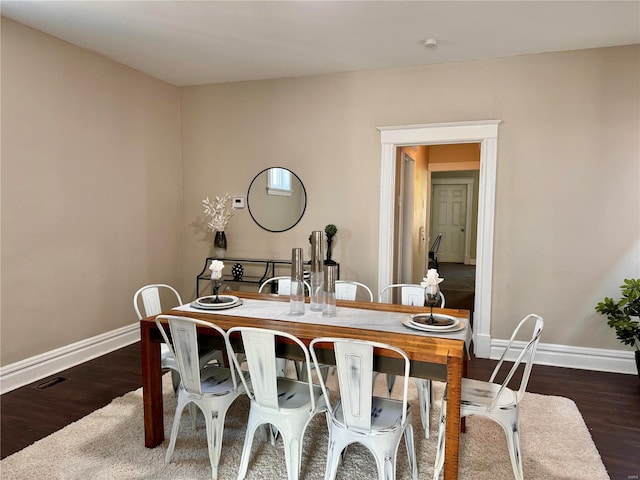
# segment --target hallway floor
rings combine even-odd
[[[459,263],[451,263],[439,262],[439,276],[444,279],[440,286],[446,300],[446,306],[452,308],[459,308],[473,311],[474,304],[475,284],[475,275],[476,269],[475,265],[466,265]]]

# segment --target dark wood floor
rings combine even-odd
[[[466,265],[459,263],[451,263],[439,262],[438,270],[440,277],[445,279],[440,285],[441,289],[446,299],[446,306],[450,308],[458,308],[473,311],[474,307],[475,289],[475,277],[476,269],[475,265]]]
[[[51,377],[2,395],[0,407],[1,437],[1,458],[5,457],[106,405],[114,398],[141,386],[139,345],[137,343]],[[584,418],[611,478],[615,480],[640,479],[640,381],[639,376],[596,372],[543,366],[534,366],[528,388],[530,392],[568,397],[575,401]],[[468,377],[487,380],[494,365],[494,361],[473,358],[468,364]],[[52,386],[39,389],[53,379]],[[571,442],[571,432],[567,432],[567,442]],[[55,384],[57,377],[66,379]]]

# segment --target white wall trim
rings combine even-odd
[[[486,358],[490,355],[490,343],[483,337],[490,338],[493,260],[493,250],[498,126],[501,120],[486,120],[482,121],[459,122],[419,125],[409,125],[378,127],[381,139],[381,173],[378,274],[378,291],[392,282],[393,268],[394,222],[395,199],[394,194],[395,178],[396,148],[400,146],[480,142],[480,172],[478,204],[477,259],[474,312],[474,337],[477,357]]]
[[[140,333],[139,322],[53,350],[4,366],[0,367],[0,395],[15,389],[85,362],[136,342],[140,340]]]
[[[537,349],[534,360],[535,364],[587,370],[629,374],[637,374],[633,351],[569,346],[554,344],[539,343]],[[508,340],[492,340],[490,359],[499,359],[507,344]],[[513,342],[511,354],[506,359],[514,361],[527,342]]]

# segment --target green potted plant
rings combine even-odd
[[[327,239],[327,246],[326,259],[324,262],[325,265],[334,265],[337,263],[332,260],[332,244],[333,238],[337,232],[337,228],[334,224],[329,224],[325,226],[325,232]]]
[[[603,302],[599,302],[595,308],[597,312],[607,316],[607,323],[610,327],[615,329],[617,338],[625,345],[633,346],[635,350],[635,359],[638,373],[640,376],[640,322],[638,317],[640,317],[640,279],[625,279],[624,284],[620,286],[622,297],[619,301],[615,302],[612,298],[606,297]]]

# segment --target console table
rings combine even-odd
[[[223,282],[230,282],[252,284],[259,286],[268,279],[280,275],[290,276],[291,260],[262,259],[233,257],[218,258],[212,257],[206,257],[202,271],[196,276],[196,297],[201,297],[201,282],[211,282],[209,267],[213,260],[222,260],[225,264],[225,275],[223,275]],[[241,280],[237,280],[230,274],[232,266],[237,263],[243,265],[245,272],[250,269],[253,270],[247,274],[243,274]],[[340,279],[340,266],[337,262],[337,278]],[[275,288],[275,283],[271,288]]]

